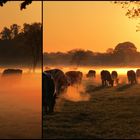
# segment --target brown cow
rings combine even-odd
[[[114,83],[111,76],[110,72],[106,70],[102,70],[101,73],[102,86],[106,86],[109,85],[113,86],[113,82]]]
[[[94,77],[94,79],[96,75],[96,71],[94,70],[89,70],[87,74],[85,75],[89,78],[90,78]]]
[[[83,75],[83,73],[79,71],[69,71],[65,73],[66,76],[68,80],[70,85],[79,84],[81,83]]]
[[[46,73],[50,73],[52,76],[54,80],[55,84],[55,91],[57,95],[61,94],[61,93],[65,92],[68,86],[68,82],[66,77],[64,73],[64,72],[59,69],[53,69],[45,71]]]
[[[136,84],[137,82],[136,78],[136,74],[135,71],[131,70],[130,69],[127,73],[128,81],[130,84]]]

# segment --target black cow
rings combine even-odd
[[[55,83],[55,88],[57,96],[58,95],[66,91],[68,86],[68,82],[66,77],[64,73],[64,72],[59,69],[50,69],[52,70],[48,70],[44,72],[51,74],[53,78]]]
[[[113,82],[110,72],[106,70],[102,70],[101,73],[102,86],[106,86],[109,85],[113,86]]]
[[[20,69],[5,69],[2,74],[2,76],[15,75],[22,75],[22,70]]]
[[[79,71],[69,71],[65,73],[66,76],[68,80],[70,85],[79,84],[81,83],[83,75],[83,73]]]
[[[94,79],[96,75],[96,71],[94,70],[89,70],[86,76],[89,78],[90,78],[94,77]]]
[[[43,71],[42,78],[43,82],[42,83],[42,87],[43,91],[42,96],[42,102],[43,108],[44,108],[46,113],[52,113],[54,111],[55,101],[56,100],[55,87],[54,81],[51,76],[51,75],[44,72]]]
[[[2,84],[14,86],[18,84],[17,83],[19,84],[21,82],[22,74],[22,70],[20,69],[5,69],[2,73],[1,78],[2,82],[4,83]]]
[[[130,69],[127,73],[128,81],[130,84],[136,84],[137,82],[136,78],[136,74],[135,71],[131,70]]]
[[[113,81],[117,84],[118,84],[119,78],[118,80],[118,75],[117,71],[112,71],[111,76]]]
[[[140,78],[140,69],[138,69],[137,68],[136,73],[137,78]]]

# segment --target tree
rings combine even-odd
[[[6,27],[3,28],[0,35],[0,64],[3,65],[16,65],[33,66],[31,67],[35,70],[36,67],[38,62],[41,62],[41,49],[42,31],[42,27],[41,23],[37,23],[29,24],[25,23],[23,28],[21,29],[19,28],[21,27],[15,24],[11,25],[10,28]]]
[[[35,71],[35,69],[39,60],[40,58],[41,60],[42,51],[41,53],[42,39],[42,27],[41,23],[32,23],[34,24],[29,25],[31,24],[24,24],[23,31],[25,38],[25,44],[29,46],[30,47],[31,47],[32,56],[33,64],[33,71]]]
[[[114,52],[118,53],[117,52],[131,53],[136,53],[137,51],[137,49],[133,43],[129,42],[122,42],[124,43],[120,43],[115,47]]]
[[[111,54],[113,54],[114,50],[113,48],[108,48],[106,51],[106,53]]]
[[[14,38],[16,38],[20,31],[20,26],[16,24],[14,24],[10,26],[11,32],[11,36],[12,40]]]
[[[32,3],[32,0],[23,0],[25,1],[21,3],[20,7],[21,11],[22,9],[26,9],[26,6]],[[0,6],[2,6],[9,1],[7,0],[0,0]]]
[[[1,40],[11,40],[12,39],[11,36],[11,30],[9,28],[5,27],[4,27],[0,34],[1,36]]]
[[[135,45],[133,43],[129,42],[122,42],[124,43],[120,43],[115,47],[114,52],[114,54],[119,61],[122,62],[130,64],[130,62],[132,62],[135,58],[135,54],[137,54],[137,49]]]
[[[78,67],[80,64],[81,66],[81,64],[85,59],[86,61],[87,56],[85,51],[81,49],[74,49],[76,50],[72,50],[71,53],[73,53],[71,61],[71,63],[76,63]],[[69,51],[69,53],[70,53],[70,52]]]
[[[130,0],[132,1],[116,1],[113,3],[122,5],[122,9],[123,8],[127,9],[126,16],[128,16],[130,18],[140,18],[140,1],[136,1]],[[140,31],[140,26],[137,26],[137,30],[135,31]]]
[[[126,16],[128,16],[130,18],[139,18],[140,16],[140,1],[135,1],[132,0],[128,1],[116,1],[113,3],[122,5],[122,9],[123,8],[127,9]]]

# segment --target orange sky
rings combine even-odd
[[[26,23],[41,22],[41,2],[32,2],[32,4],[28,6],[27,5],[27,9],[21,11],[20,8],[20,6],[21,2],[17,1],[10,1],[12,2],[8,2],[2,7],[0,7],[0,32],[4,26],[8,26],[8,28],[11,24],[16,23],[19,25],[23,25],[23,23]]]
[[[50,2],[44,2],[44,43],[43,41],[44,47],[44,51],[50,52],[63,51],[67,51],[76,48],[88,49],[93,51],[104,52],[109,48],[114,48],[117,44],[121,42],[130,41],[134,43],[140,52],[140,32],[136,32],[136,27],[140,21],[137,19],[130,19],[125,16],[126,10],[122,9],[120,5],[116,5],[108,1],[91,1],[85,2],[79,1],[75,2],[69,1],[62,2],[62,1],[57,2],[53,2],[49,1]]]

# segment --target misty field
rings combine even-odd
[[[32,139],[41,138],[41,73],[31,74],[24,73],[23,72],[22,77],[15,76],[5,77],[3,79],[0,73],[0,112],[1,110],[0,117],[0,139]]]
[[[86,79],[82,82],[83,88],[79,92],[75,86],[74,90],[69,91],[67,94],[63,95],[57,99],[57,101],[54,113],[46,116],[43,111],[43,137],[48,139],[55,138],[61,138],[65,139],[76,138],[78,139],[83,138],[87,138],[91,139],[96,138],[120,138],[124,139],[133,138],[140,138],[140,84],[134,85],[131,86],[124,82],[126,79],[119,85],[114,87],[110,87],[102,88],[101,83],[97,83],[93,80]]]

